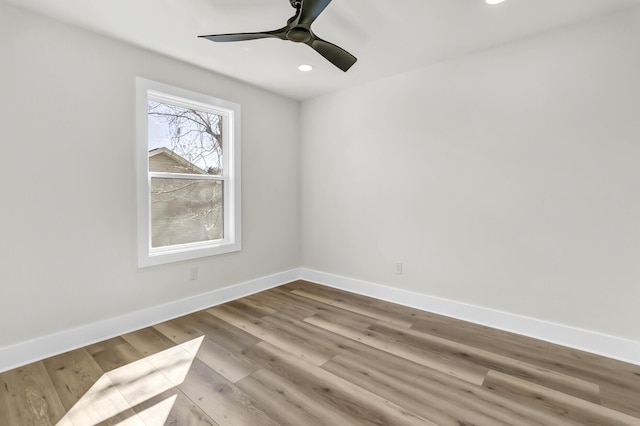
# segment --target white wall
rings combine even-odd
[[[0,347],[187,297],[299,266],[299,103],[185,64],[0,4],[0,135],[2,206],[0,214]],[[240,103],[243,109],[243,252],[141,270],[137,268],[134,142],[134,87],[136,75]],[[200,278],[195,282],[188,281],[190,266],[198,266]]]
[[[640,95],[640,10],[636,9],[470,56],[305,102],[302,109],[303,161],[302,230],[304,267],[625,338],[640,341]],[[392,261],[404,261],[404,275],[393,275]]]

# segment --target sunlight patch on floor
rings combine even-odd
[[[146,426],[164,426],[168,419],[178,395],[174,395],[146,409],[138,414],[139,417]]]
[[[119,415],[127,418],[118,424],[123,426],[136,425],[145,425],[149,426],[164,425],[173,407],[177,395],[168,398],[136,415],[131,409],[183,383],[189,371],[204,338],[202,336],[126,365],[104,374],[96,382],[55,426],[92,426]],[[149,419],[143,422],[142,418]]]

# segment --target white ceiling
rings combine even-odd
[[[620,9],[640,4],[640,0],[507,0],[501,4],[489,7],[483,0],[334,0],[313,25],[314,32],[324,39],[341,46],[360,60],[346,73],[340,71],[307,46],[275,39],[230,43],[214,43],[196,36],[220,33],[264,31],[281,28],[295,11],[287,0],[3,0],[7,3],[43,14],[65,22],[125,41],[253,84],[295,99],[307,99],[315,96],[427,65],[543,32]],[[297,66],[304,63],[312,64],[315,68],[310,74],[298,71]]]

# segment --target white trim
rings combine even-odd
[[[222,176],[210,175],[187,174],[164,172],[149,172],[149,177],[153,178],[164,179],[170,179],[193,180],[200,180],[223,182],[226,178]]]
[[[394,303],[511,332],[522,335],[634,364],[640,365],[640,342],[546,321],[427,295],[328,273],[302,268],[300,279]]]
[[[301,279],[327,286],[467,321],[527,336],[635,364],[640,366],[640,342],[603,334],[454,301],[346,277],[303,268],[299,268],[256,279],[195,296],[55,333],[7,347],[0,347],[0,372],[5,371],[58,354],[166,321],[181,316]]]
[[[66,330],[24,342],[5,347],[0,347],[0,372],[6,371],[62,353],[147,327],[172,319],[224,303],[297,280],[300,274],[299,269],[294,269],[223,288],[199,295],[160,305]]]

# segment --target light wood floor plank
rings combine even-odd
[[[387,321],[391,323],[406,327],[411,327],[413,322],[397,315],[390,314],[382,309],[380,309],[361,303],[352,303],[345,301],[340,297],[333,298],[301,290],[295,290],[291,293],[301,296],[337,307],[379,320]]]
[[[192,326],[192,322],[189,317],[181,317],[176,319],[164,322],[153,326],[153,328],[164,335],[177,344],[185,343],[199,337],[207,335],[206,333]]]
[[[453,426],[467,423],[470,419],[475,424],[488,424],[486,417],[480,413],[470,413],[471,419],[468,412],[459,413],[455,402],[439,396],[422,392],[411,382],[416,378],[412,377],[409,382],[402,372],[389,375],[378,369],[367,368],[365,363],[360,360],[352,360],[342,355],[338,355],[325,364],[322,368],[363,388],[374,389],[376,394],[385,399],[400,404],[407,409],[441,426]],[[506,424],[493,419],[492,423],[498,425]]]
[[[253,425],[276,426],[277,422],[270,417],[258,402],[233,384],[225,379],[196,358],[185,380],[178,388],[213,420],[220,425],[229,426],[240,426]]]
[[[339,325],[318,316],[306,318],[305,321],[322,328],[332,333],[341,335],[375,348],[428,367],[462,379],[477,385],[481,385],[488,371],[487,367],[471,365],[465,362],[460,362],[432,352],[427,349],[422,349],[409,345],[401,343],[395,343],[391,344],[378,334],[369,330],[358,330]]]
[[[519,378],[495,371],[490,371],[484,384],[485,387],[495,392],[526,404],[536,406],[543,410],[560,415],[584,425],[603,425],[616,426],[620,425],[635,426],[640,425],[640,419],[615,411],[594,403],[523,380]]]
[[[601,404],[604,406],[612,409],[635,417],[640,418],[640,390],[632,389],[622,386],[607,383],[601,386]],[[640,377],[636,380],[640,383]]]
[[[267,315],[272,314],[278,312],[277,310],[255,301],[244,298],[245,299],[241,299],[227,303],[226,305],[239,309],[256,318],[261,318]]]
[[[296,303],[290,303],[292,301],[278,292],[270,292],[262,292],[247,297],[248,300],[254,301],[271,308],[279,312],[285,312],[299,319],[303,319],[316,313],[315,307]]]
[[[148,327],[134,332],[123,335],[122,338],[133,347],[141,354],[146,357],[157,353],[175,346],[173,341],[152,327]]]
[[[116,424],[136,416],[130,405],[116,389],[111,380],[105,377],[105,373],[85,349],[79,349],[43,361],[58,395],[66,409],[68,419],[74,426],[102,424]]]
[[[410,375],[419,375],[425,368],[424,366],[406,359],[373,347],[341,335],[333,333],[327,333],[326,330],[304,321],[300,321],[284,313],[279,313],[264,318],[264,321],[277,325],[281,329],[292,335],[305,337],[314,342],[325,351],[330,353],[346,355],[356,359],[366,360],[380,369],[392,372],[403,371],[411,371]]]
[[[55,425],[64,417],[66,411],[42,362],[38,362],[1,374],[0,379],[0,398],[4,400],[0,406],[4,406],[3,413],[7,425],[40,425],[44,426]]]
[[[83,349],[79,349],[42,361],[64,406],[68,411],[104,374],[104,372],[87,351]]]
[[[106,373],[113,386],[125,399],[130,406],[133,407],[174,387],[174,385],[168,377],[156,368],[150,359],[145,358]],[[184,363],[183,359],[177,361],[180,362]]]
[[[259,367],[243,358],[221,346],[216,343],[211,338],[206,338],[198,354],[197,358],[231,382],[234,383],[246,377],[258,369]]]
[[[293,337],[303,340],[315,348],[320,352],[326,354],[326,361],[343,350],[348,350],[356,345],[352,339],[336,334],[329,334],[323,329],[303,320],[298,320],[285,313],[279,313],[263,318],[263,321],[271,325],[276,329]],[[369,350],[363,344],[362,351]]]
[[[389,401],[369,391],[328,372],[302,359],[291,354],[287,351],[266,342],[262,342],[245,351],[245,356],[291,383],[291,390],[307,394],[311,398],[319,400],[352,419],[353,424],[423,425],[432,423]]]
[[[265,401],[268,406],[277,408],[270,411],[270,415],[280,424],[293,426],[304,425],[324,425],[328,426],[341,425],[347,425],[353,423],[354,419],[336,410],[332,406],[321,399],[300,390],[296,385],[267,369],[261,369],[238,383],[239,387],[258,400]]]
[[[606,383],[613,382],[617,386],[640,393],[640,366],[624,363],[574,349],[568,348],[500,330],[424,312],[417,311],[416,320],[412,329],[436,336],[441,337],[528,363],[536,365],[594,383]]]
[[[274,295],[291,306],[298,306],[308,308],[311,313],[298,320],[318,314],[325,314],[329,315],[333,318],[341,319],[342,321],[358,323],[358,326],[367,326],[376,321],[376,319],[330,305],[291,293],[279,288],[274,288],[269,293]],[[287,312],[280,310],[277,314],[287,314]]]
[[[217,343],[209,337],[185,325],[183,320],[174,320],[155,326],[156,329],[164,334],[177,344],[185,343],[199,337],[204,337],[202,343],[197,350],[196,357],[222,376],[233,383],[242,379],[258,369],[258,367],[244,360],[237,357],[235,352],[229,350]]]
[[[261,341],[259,338],[252,335],[243,330],[232,325],[204,311],[200,311],[184,319],[187,324],[199,330],[208,336],[213,337],[215,336],[214,340],[220,345],[231,351],[239,351],[255,344]]]
[[[500,355],[481,349],[417,331],[396,327],[391,324],[378,323],[368,327],[373,331],[378,333],[390,342],[399,342],[418,347],[427,347],[431,350],[439,353],[448,358],[456,359],[461,362],[481,366],[514,376],[594,402],[600,403],[600,393],[598,385],[590,382]]]
[[[487,425],[547,425],[551,424],[559,425],[564,423],[560,418],[545,414],[541,414],[522,405],[492,394],[466,382],[424,367],[420,372],[405,370],[381,368],[379,364],[350,356],[339,355],[321,367],[335,374],[368,389],[372,389],[381,396],[397,403],[440,425],[478,424]]]
[[[166,425],[211,426],[221,426],[215,422],[194,403],[189,399],[178,388],[173,388],[143,402],[133,408],[139,417],[147,426]]]
[[[249,316],[245,313],[229,306],[220,306],[207,310],[207,312],[257,337],[263,341],[268,342],[280,347],[286,347],[289,352],[297,354],[296,355],[317,365],[321,365],[333,356],[333,354],[319,350],[317,346],[305,339],[289,335],[266,322]]]
[[[92,355],[95,360],[104,372],[108,372],[144,358],[145,357],[126,341],[120,337],[119,338],[110,340],[111,344],[106,346]]]

